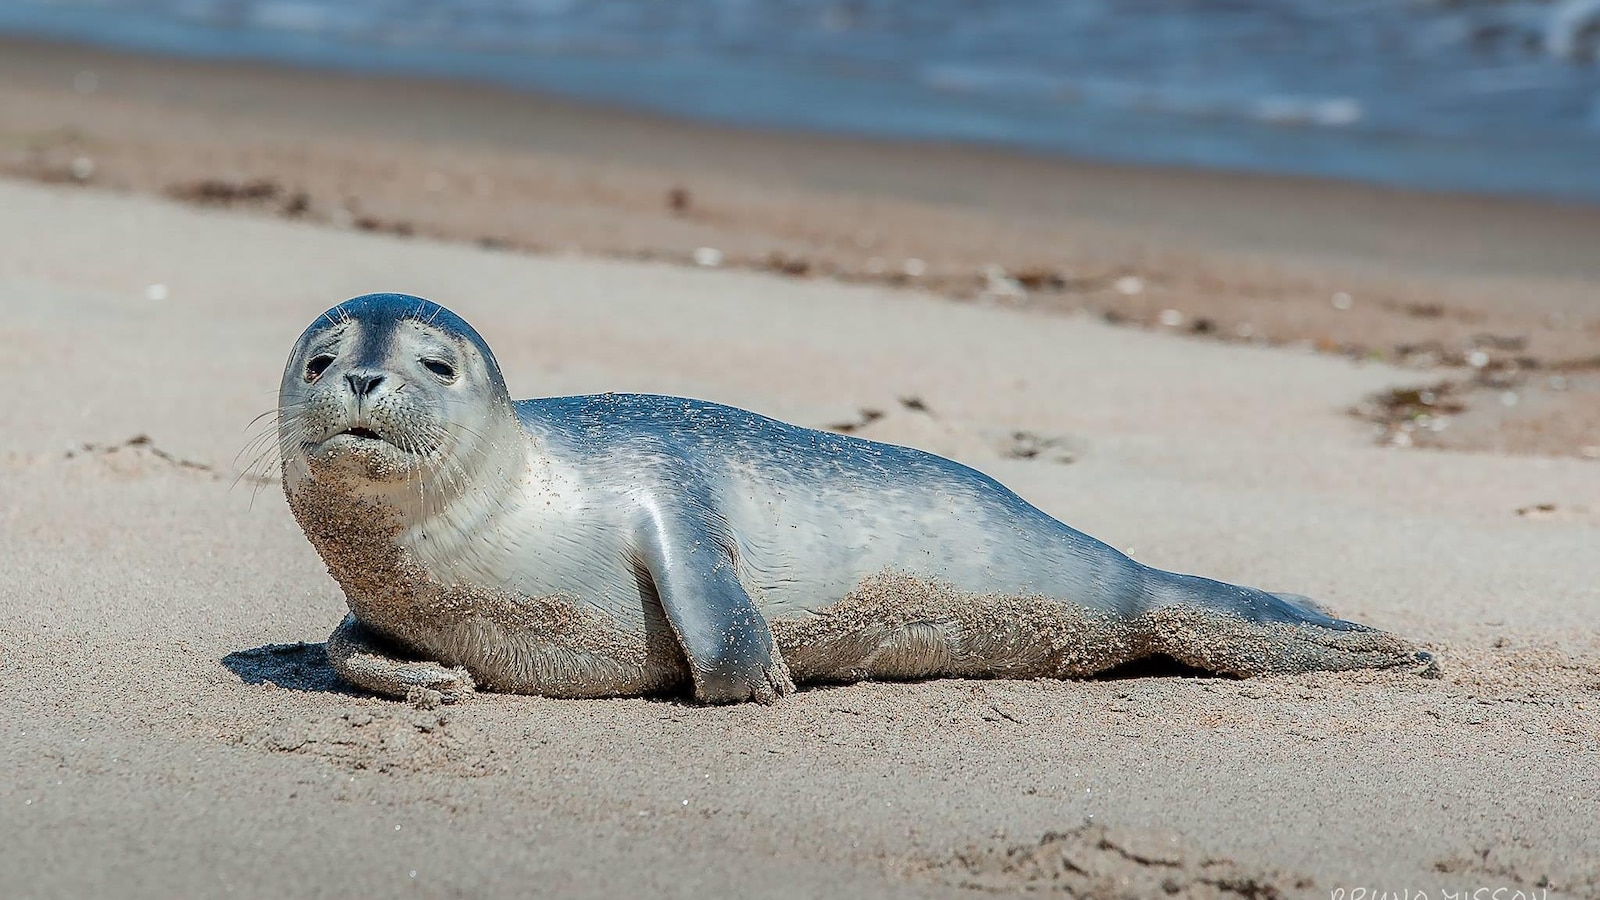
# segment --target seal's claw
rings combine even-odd
[[[782,697],[794,692],[795,687],[787,667],[782,658],[776,658],[765,664],[753,667],[748,672],[736,673],[727,672],[695,673],[695,697],[699,702],[709,704],[726,704],[752,701],[766,705],[772,704]]]
[[[446,681],[433,681],[428,684],[412,684],[406,692],[405,700],[413,706],[422,709],[434,709],[440,706],[461,702],[476,692],[471,679],[463,670],[448,670],[452,675],[457,673],[465,679],[464,683],[459,677]]]
[[[418,709],[435,709],[443,703],[443,695],[438,691],[420,686],[414,686],[407,692],[406,699],[407,703]]]
[[[757,693],[753,698],[758,702],[765,704],[772,704],[782,697],[794,693],[795,687],[786,665],[780,657],[774,661],[774,665],[767,667],[765,671],[765,689]]]
[[[420,689],[439,695],[440,703],[456,703],[474,693],[476,689],[475,681],[467,670],[461,667],[447,668],[439,664],[430,662],[403,663],[395,668],[395,677],[402,684],[411,686],[407,692],[408,700],[413,690]]]

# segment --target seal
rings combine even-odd
[[[1052,518],[986,475],[927,452],[798,427],[732,407],[664,395],[608,394],[512,401],[489,345],[466,322],[434,302],[402,294],[369,294],[344,302],[315,319],[294,345],[283,376],[277,425],[284,490],[293,514],[346,596],[350,613],[327,640],[328,660],[345,680],[369,691],[425,703],[452,702],[480,689],[563,697],[638,695],[691,688],[701,702],[773,701],[801,683],[938,677],[1081,678],[1155,655],[1231,677],[1353,668],[1433,670],[1433,657],[1394,635],[1333,617],[1306,599],[1150,568]]]

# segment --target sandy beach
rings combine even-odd
[[[901,148],[811,138],[783,157],[784,136],[724,132],[538,101],[488,134],[510,94],[329,79],[240,67],[202,67],[59,48],[5,44],[0,64],[0,373],[8,387],[0,440],[0,711],[11,726],[0,751],[0,896],[972,896],[1023,892],[1092,897],[1355,897],[1354,891],[1600,897],[1600,478],[1597,371],[1600,212],[1511,201],[1407,195],[1305,182],[1059,164],[954,148],[927,148],[918,172]],[[287,348],[316,313],[370,290],[405,290],[449,304],[488,338],[516,397],[627,390],[689,395],[941,453],[993,475],[1051,514],[1156,566],[1313,595],[1341,614],[1412,638],[1440,655],[1442,679],[1359,672],[1241,680],[1160,676],[1087,681],[877,683],[803,690],[775,707],[702,708],[675,698],[581,701],[486,695],[432,712],[350,691],[328,669],[321,644],[346,607],[271,480],[247,471],[251,419],[272,409]],[[1462,408],[1443,431],[1350,415],[1362,403],[1449,380]],[[409,92],[417,122],[382,105]],[[717,267],[688,264],[703,247],[722,254]],[[94,68],[95,91],[74,91],[73,77]]]
[[[1061,313],[1085,311],[1117,323],[1238,344],[1265,344],[1395,363],[1414,373],[1404,386],[1429,389],[1435,403],[1418,403],[1416,390],[1375,398],[1360,410],[1382,441],[1411,446],[1600,458],[1600,213],[1600,209],[1521,200],[1401,192],[1336,182],[1119,166],[1034,157],[1002,150],[749,131],[666,119],[480,86],[134,56],[68,46],[0,40],[0,176],[170,197],[197,205],[528,252],[690,262],[696,258],[793,277],[912,287],[946,299]]]
[[[6,183],[0,190],[7,418],[0,494],[6,682],[1,874],[10,896],[223,894],[616,895],[960,895],[973,883],[1004,891],[1059,886],[1076,875],[1028,855],[1049,832],[1107,878],[1167,878],[1197,897],[1249,880],[1244,896],[1324,896],[1338,887],[1554,886],[1574,898],[1596,892],[1600,798],[1600,595],[1593,577],[1600,485],[1591,461],[1383,450],[1338,409],[1351,397],[1405,380],[1404,371],[1278,350],[1231,347],[1112,327],[1093,319],[937,303],[902,292],[645,263],[539,258],[192,210],[155,200]],[[283,349],[324,305],[381,282],[448,301],[491,337],[517,395],[635,389],[692,394],[822,426],[885,410],[863,433],[947,453],[991,472],[1052,513],[1157,565],[1314,593],[1343,613],[1417,638],[1443,656],[1444,679],[1331,674],[1243,681],[1167,678],[1090,682],[872,684],[805,691],[777,708],[703,709],[669,700],[563,701],[487,696],[439,714],[347,692],[319,653],[344,604],[271,484],[234,483],[246,422],[271,406]],[[1073,462],[1008,457],[1018,431],[1071,451]]]

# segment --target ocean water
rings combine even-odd
[[[1600,203],[1600,0],[454,0],[0,0],[0,30],[174,54],[486,81],[688,117],[747,125],[911,139],[994,144],[1093,159],[1343,178],[1403,187],[1533,195],[1584,203]]]

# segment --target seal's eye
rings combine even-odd
[[[424,358],[419,361],[423,366],[443,381],[448,382],[454,381],[458,375],[455,368],[445,361],[433,358]]]
[[[308,361],[306,368],[305,379],[308,383],[316,381],[335,359],[332,355],[324,354],[319,354]]]

